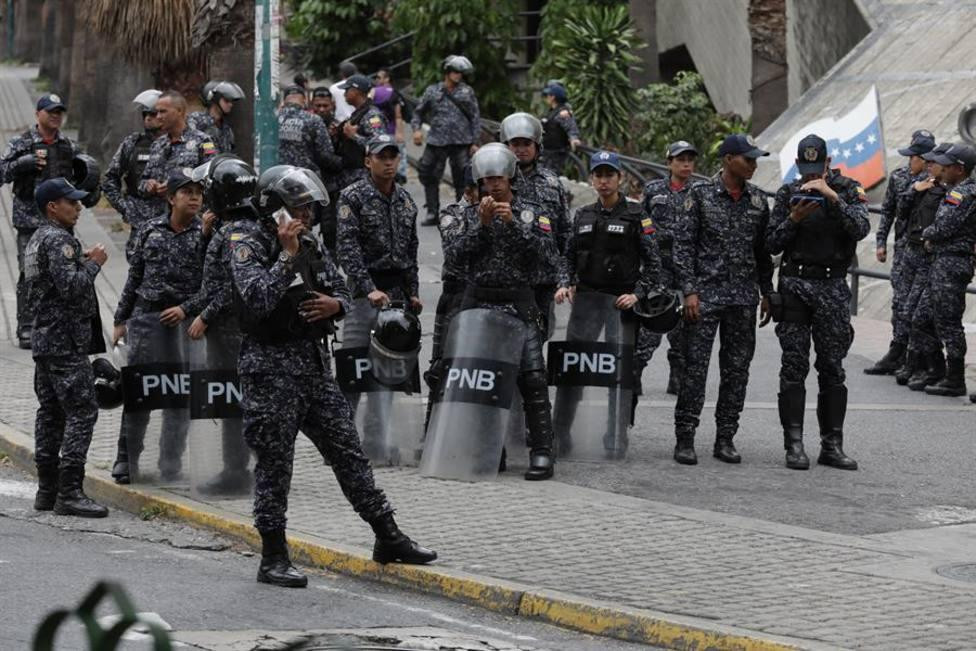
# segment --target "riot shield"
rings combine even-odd
[[[597,292],[578,292],[572,305],[565,340],[549,342],[547,355],[549,383],[556,387],[553,415],[553,425],[559,457],[583,460],[621,459],[625,455],[628,442],[627,436],[633,391],[633,359],[636,324],[630,314],[614,307],[616,296]]]
[[[214,472],[207,467],[220,453],[217,426],[193,428],[192,454],[188,454],[188,438],[191,434],[190,421],[194,371],[206,370],[206,343],[192,341],[186,333],[186,322],[171,327],[160,323],[159,312],[148,312],[131,317],[126,323],[126,365],[121,368],[124,400],[117,460],[127,461],[128,479],[133,483],[143,483],[192,490]]]
[[[438,394],[431,397],[434,401],[428,434],[420,466],[421,475],[467,481],[490,480],[496,477],[505,434],[509,426],[510,409],[517,385],[518,373],[528,325],[519,319],[501,311],[480,308],[461,311],[451,320],[444,352],[446,372]]]
[[[381,368],[375,368],[369,352],[370,333],[378,311],[366,298],[354,300],[352,312],[342,320],[342,347],[334,352],[336,381],[355,412],[356,427],[361,437],[363,450],[376,466],[415,466],[421,444],[425,411],[421,391],[419,368],[417,364],[399,365],[395,362]]]

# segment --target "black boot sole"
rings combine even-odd
[[[437,559],[437,553],[432,551],[431,555],[414,556],[407,554],[401,554],[395,551],[382,549],[378,550],[374,548],[373,557],[373,561],[384,565],[392,563],[419,565],[429,564]]]
[[[871,367],[863,370],[863,373],[867,375],[890,375],[895,373],[899,368],[881,368]]]
[[[831,467],[842,470],[854,471],[858,470],[858,466],[856,462],[852,464],[844,464],[838,463],[832,460],[826,460],[819,458],[817,464],[824,466]]]
[[[542,470],[528,470],[524,476],[525,480],[530,481],[544,481],[553,478],[554,474],[554,469],[552,468]]]
[[[797,470],[809,470],[810,464],[808,458],[806,461],[800,462],[795,461],[791,462],[792,461],[787,460],[785,465],[788,469]]]
[[[698,464],[697,456],[693,457],[680,457],[676,455],[673,457],[675,462],[682,465],[687,465],[692,466]]]
[[[279,587],[292,588],[303,588],[307,587],[308,579],[304,576],[300,579],[290,579],[286,580],[274,579],[265,574],[259,570],[257,577],[257,582]]]
[[[77,510],[61,505],[55,504],[53,510],[56,515],[71,516],[76,517],[96,519],[108,517],[109,513],[107,509],[100,511],[83,511]]]
[[[964,396],[968,393],[965,387],[948,387],[935,385],[925,387],[925,392],[930,395],[949,397],[959,397]]]
[[[742,460],[740,456],[731,456],[713,452],[713,457],[725,463],[732,464],[740,464]]]

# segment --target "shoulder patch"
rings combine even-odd
[[[864,203],[868,203],[868,198],[864,189],[862,185],[858,184],[855,186],[856,190],[859,200]]]
[[[760,209],[763,207],[763,198],[757,193],[753,193],[751,196],[751,203],[755,208]]]
[[[251,250],[249,245],[245,244],[237,245],[233,250],[235,260],[239,263],[243,263],[249,260],[251,254]]]
[[[694,206],[694,202],[693,198],[689,195],[685,200],[683,206],[684,210],[689,210]]]
[[[538,222],[541,229],[546,232],[551,232],[552,228],[550,219],[548,217],[539,215]]]
[[[352,211],[348,204],[344,204],[339,207],[338,214],[338,219],[347,219],[352,215]]]
[[[65,258],[69,259],[73,259],[76,253],[74,247],[66,243],[61,250]]]
[[[212,142],[202,142],[201,147],[205,153],[211,153],[217,150],[215,146]]]
[[[232,233],[230,236],[230,241],[234,242],[239,241],[244,238],[243,234],[239,233]]]
[[[524,209],[520,214],[521,221],[525,224],[530,224],[535,218],[534,212],[528,209]]]
[[[956,190],[952,190],[947,193],[945,199],[945,203],[952,205],[958,205],[963,201],[964,195]]]
[[[641,222],[643,233],[648,235],[653,234],[656,230],[651,219],[649,218],[643,218]]]
[[[382,125],[382,120],[378,115],[373,115],[368,120],[369,124],[373,127],[378,127]]]
[[[441,228],[449,228],[453,223],[455,219],[451,213],[445,213],[441,218],[439,224]]]

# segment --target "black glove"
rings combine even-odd
[[[17,158],[12,167],[14,174],[22,174],[33,173],[37,171],[37,157],[33,154],[26,154],[18,158]]]

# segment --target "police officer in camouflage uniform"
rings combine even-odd
[[[143,121],[143,130],[128,134],[115,153],[103,179],[102,188],[110,204],[121,216],[124,222],[130,225],[130,232],[125,248],[126,260],[130,259],[136,235],[141,225],[158,214],[153,213],[153,204],[139,194],[138,185],[149,158],[149,152],[153,142],[159,136],[160,126],[155,107],[161,91],[150,89],[140,93],[133,101],[140,109]]]
[[[354,109],[352,115],[338,126],[336,151],[342,158],[343,168],[338,178],[337,186],[340,191],[344,188],[369,176],[365,167],[366,147],[371,138],[386,133],[387,124],[383,112],[374,105],[368,94],[373,85],[365,75],[355,74],[347,79],[341,86],[345,93],[345,99]]]
[[[206,110],[192,113],[187,117],[187,126],[208,135],[217,148],[219,153],[233,153],[235,149],[235,140],[233,131],[226,117],[233,111],[236,102],[244,99],[245,95],[240,86],[235,83],[223,80],[209,82],[204,86],[201,96]]]
[[[60,177],[40,182],[35,193],[35,209],[46,217],[27,244],[24,257],[28,299],[34,309],[31,347],[35,365],[34,389],[39,403],[35,421],[35,462],[37,467],[38,487],[34,509],[84,517],[106,517],[108,510],[89,499],[83,492],[86,459],[98,413],[95,395],[93,370],[87,355],[105,351],[93,281],[108,257],[101,243],[84,251],[72,232],[81,211],[79,200],[87,195]]]
[[[546,480],[554,475],[553,434],[550,404],[542,349],[541,318],[531,286],[538,253],[551,233],[542,219],[545,209],[513,193],[512,189],[517,170],[516,157],[501,143],[491,143],[478,150],[472,159],[473,177],[479,184],[482,200],[464,209],[464,231],[446,245],[445,255],[467,269],[467,288],[460,309],[481,308],[501,311],[523,320],[527,329],[518,379],[528,433],[529,468],[525,474],[526,480]]]
[[[264,216],[254,221],[238,221],[229,236],[232,241],[232,276],[244,336],[238,368],[241,380],[245,438],[256,454],[254,517],[263,545],[258,581],[286,587],[304,587],[308,579],[290,564],[285,535],[287,504],[297,431],[304,432],[329,461],[346,497],[376,534],[373,557],[376,562],[429,563],[438,555],[416,544],[398,529],[391,506],[382,491],[375,486],[371,467],[360,445],[351,410],[331,374],[324,322],[340,319],[351,309],[350,295],[327,250],[317,251],[322,264],[315,280],[316,287],[331,287],[327,294],[305,284],[289,289],[309,252],[307,240],[299,239],[305,228],[302,220]],[[325,194],[313,198],[326,201]]]
[[[819,389],[816,411],[822,437],[818,464],[856,471],[858,464],[843,452],[843,430],[848,398],[843,364],[854,335],[850,320],[851,293],[846,280],[848,267],[856,251],[856,245],[870,230],[866,195],[859,183],[830,168],[826,141],[812,133],[799,141],[796,163],[801,178],[783,185],[777,192],[767,235],[767,245],[771,254],[782,253],[779,278],[776,333],[782,349],[782,364],[780,374],[779,412],[783,428],[787,468],[808,469],[809,463],[802,442],[806,395],[805,382],[810,366],[810,343],[814,345]]]
[[[463,81],[464,76],[474,73],[474,67],[465,56],[451,55],[443,62],[444,80],[427,87],[415,109],[411,121],[414,145],[419,146],[423,143],[422,122],[430,125],[426,147],[418,165],[418,177],[424,188],[427,216],[422,222],[423,226],[437,225],[440,205],[439,186],[446,162],[449,158],[456,201],[463,195],[463,170],[471,155],[477,148],[480,136],[480,111],[477,98],[473,89]]]
[[[581,144],[579,130],[571,109],[567,101],[567,91],[563,85],[555,81],[551,81],[541,91],[543,98],[550,109],[541,121],[544,128],[542,165],[558,175],[562,175],[570,150],[575,151],[577,146]]]
[[[965,310],[966,288],[973,277],[976,248],[976,181],[970,176],[976,164],[976,151],[970,145],[954,144],[946,152],[934,156],[934,162],[942,166],[942,179],[946,187],[946,194],[934,217],[934,221],[922,231],[925,248],[933,254],[928,286],[921,296],[915,318],[921,321],[931,318],[938,343],[945,346],[946,366],[943,378],[936,383],[926,383],[925,390],[927,394],[945,396],[964,396],[967,392],[965,381],[965,357],[967,346],[961,318]]]
[[[921,157],[935,147],[935,138],[928,130],[918,130],[913,133],[910,145],[897,151],[908,158],[908,164],[895,169],[889,177],[884,199],[881,208],[881,217],[876,237],[876,259],[883,264],[887,259],[887,241],[890,230],[894,225],[895,237],[891,274],[892,296],[892,339],[887,354],[873,366],[864,369],[864,373],[871,375],[893,374],[903,363],[911,328],[910,314],[904,307],[912,286],[911,278],[903,274],[903,260],[905,248],[906,222],[898,219],[898,197],[917,181],[927,178],[926,161]]]
[[[942,180],[944,167],[934,161],[935,157],[949,149],[952,143],[942,143],[921,157],[926,161],[926,178],[914,181],[898,196],[896,223],[899,219],[905,223],[905,245],[901,251],[900,278],[909,288],[907,296],[899,305],[902,314],[899,318],[911,324],[908,344],[902,365],[894,372],[898,385],[908,385],[922,391],[926,385],[938,383],[944,378],[945,360],[935,331],[929,303],[919,313],[918,308],[923,294],[928,288],[933,253],[926,249],[922,233],[934,220],[937,212],[945,197],[946,187]]]
[[[368,177],[345,188],[339,195],[337,257],[347,277],[347,282],[353,299],[368,299],[368,304],[360,300],[344,322],[343,347],[363,347],[369,345],[371,332],[379,309],[395,301],[403,302],[407,308],[419,314],[423,307],[419,297],[417,207],[409,193],[394,181],[399,160],[399,148],[394,138],[386,133],[372,137],[367,146]],[[389,399],[391,395],[370,394],[363,444],[370,447],[380,444],[376,437],[379,424],[373,418],[379,414],[375,401]],[[354,413],[358,406],[359,394],[349,394]]]
[[[439,230],[444,258],[441,267],[442,290],[436,308],[431,346],[431,362],[423,377],[429,388],[429,395],[436,395],[440,390],[446,368],[442,357],[450,322],[460,308],[466,286],[467,271],[465,264],[449,253],[454,251],[453,244],[466,230],[467,223],[463,216],[466,207],[478,204],[480,198],[477,185],[472,175],[470,163],[464,169],[465,191],[460,201],[451,204],[442,209]],[[427,403],[425,423],[425,432],[429,423],[434,400],[430,399]]]
[[[675,410],[676,462],[688,465],[698,463],[694,448],[694,437],[704,400],[707,373],[713,342],[717,331],[720,338],[720,383],[715,415],[717,428],[713,456],[726,463],[739,463],[741,459],[733,444],[745,398],[750,364],[755,350],[756,306],[761,300],[762,326],[768,321],[768,295],[771,290],[772,261],[764,243],[769,211],[766,194],[748,181],[755,172],[757,158],[769,154],[757,147],[751,137],[743,134],[734,134],[726,137],[719,149],[723,170],[712,179],[694,184],[689,191],[673,229],[673,255],[678,281],[684,296],[684,341],[685,375],[680,385]]]
[[[563,256],[572,231],[572,224],[569,217],[569,196],[556,174],[538,163],[542,139],[542,125],[537,118],[527,113],[516,113],[506,117],[501,123],[500,138],[518,158],[518,170],[513,191],[519,196],[542,206],[546,212],[544,216],[548,221],[550,237],[545,240],[546,247],[540,254],[533,284],[538,306],[543,318],[543,337],[548,338],[550,327],[554,326],[553,297],[559,283],[560,271],[565,263]]]
[[[673,226],[688,195],[698,153],[694,146],[687,141],[679,140],[669,145],[667,151],[668,177],[650,181],[644,187],[641,202],[645,212],[653,222],[661,259],[661,284],[662,288],[679,290],[673,258]],[[668,358],[670,370],[666,392],[677,395],[684,366],[681,323],[667,335],[669,343]],[[643,371],[661,342],[662,336],[642,328],[638,332],[637,348],[635,352],[635,368],[639,384]]]
[[[334,187],[333,177],[342,171],[343,159],[335,151],[327,126],[321,117],[305,110],[306,96],[304,89],[298,86],[291,86],[284,90],[284,104],[278,113],[279,143],[278,163],[305,168],[314,171],[329,187],[330,181]],[[335,212],[325,209],[316,208],[317,213],[321,213],[320,226],[324,243],[333,252],[336,245],[336,231]]]
[[[147,221],[137,234],[126,281],[114,317],[113,345],[126,336],[130,351],[128,363],[132,365],[161,361],[178,362],[186,353],[181,324],[201,312],[203,296],[199,293],[203,275],[204,256],[215,218],[210,212],[206,222],[197,216],[203,202],[203,187],[190,179],[189,170],[176,169],[167,180],[167,191],[171,212]],[[117,483],[125,484],[138,475],[138,463],[150,417],[150,411],[123,411],[117,458],[112,473]],[[160,438],[159,469],[164,482],[180,477],[190,416],[186,409],[166,409],[164,413]],[[128,319],[147,314],[157,315],[161,327],[145,332],[143,327],[127,329]]]
[[[24,249],[37,228],[47,223],[43,212],[39,213],[34,200],[34,192],[37,185],[45,180],[59,177],[72,178],[72,160],[79,150],[60,130],[67,108],[57,94],[48,94],[40,97],[36,104],[36,114],[37,124],[22,134],[11,139],[0,161],[0,182],[13,184],[13,226],[16,231],[19,273],[16,292],[17,306],[17,334],[20,347],[26,349],[30,347],[32,314],[27,299],[23,261]]]
[[[139,183],[139,193],[147,199],[154,213],[158,215],[168,211],[166,182],[173,171],[188,168],[192,169],[202,164],[217,154],[217,148],[209,136],[188,126],[186,122],[186,99],[177,91],[167,91],[161,94],[156,104],[156,109],[162,134],[153,143],[149,152],[149,158]]]
[[[207,246],[204,261],[200,303],[204,307],[188,328],[188,336],[196,341],[206,337],[207,363],[208,369],[236,369],[242,337],[239,320],[236,314],[230,264],[233,245],[235,223],[240,220],[253,220],[258,217],[253,201],[258,179],[252,167],[237,157],[222,155],[193,171],[193,178],[202,180],[206,188],[205,198],[216,218],[214,233]],[[250,455],[242,433],[241,420],[234,418],[228,418],[221,421],[221,444],[223,468],[219,474],[198,489],[203,494],[237,495],[247,492],[251,486],[251,474],[246,470]]]

